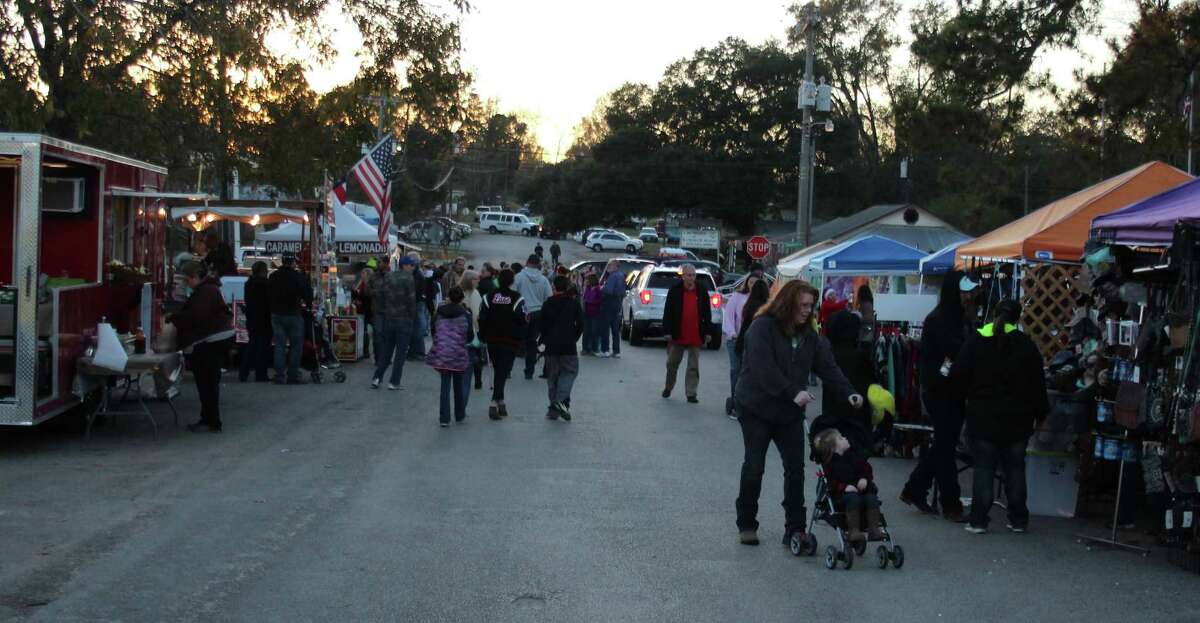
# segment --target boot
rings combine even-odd
[[[860,513],[854,511],[845,513],[848,536],[847,537],[848,541],[852,542],[865,541],[867,536],[860,530],[861,522],[861,517]]]
[[[881,518],[880,509],[876,506],[866,509],[866,517],[869,541],[880,541],[884,539],[884,533],[881,527]]]

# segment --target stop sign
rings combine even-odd
[[[746,244],[747,253],[754,259],[759,260],[764,258],[770,253],[770,243],[766,237],[760,235],[751,237]]]

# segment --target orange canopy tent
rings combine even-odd
[[[1040,209],[957,248],[957,266],[966,267],[972,259],[1081,262],[1084,245],[1089,236],[1092,219],[1123,208],[1192,179],[1188,174],[1162,162],[1153,161],[1052,202]]]

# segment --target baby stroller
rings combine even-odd
[[[338,383],[346,382],[346,373],[340,369],[342,365],[336,358],[319,320],[311,313],[305,312],[306,325],[300,365],[301,369],[308,371],[312,382],[318,384],[323,382],[323,369],[334,369],[334,380]]]
[[[803,535],[794,534],[789,544],[792,554],[796,556],[816,554],[818,546],[813,530],[818,521],[834,529],[838,544],[827,546],[825,553],[825,566],[832,571],[840,560],[845,569],[851,569],[856,556],[863,556],[866,552],[868,541],[850,542],[844,511],[838,508],[822,469],[816,472],[817,482],[815,502],[807,533]],[[880,569],[885,569],[890,562],[895,569],[901,569],[905,561],[903,548],[894,541],[887,526],[886,517],[880,512],[880,527],[884,536],[876,550],[876,560]],[[836,424],[822,418],[817,418],[810,432],[810,442],[816,434],[832,426],[837,427],[852,444],[859,435],[852,424],[848,430],[843,430],[840,422]],[[813,461],[818,463],[814,450]]]

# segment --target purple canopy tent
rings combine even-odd
[[[1142,200],[1122,209],[1093,219],[1090,236],[1115,244],[1134,246],[1171,246],[1175,224],[1180,221],[1200,220],[1200,177],[1179,185],[1169,190]]]

